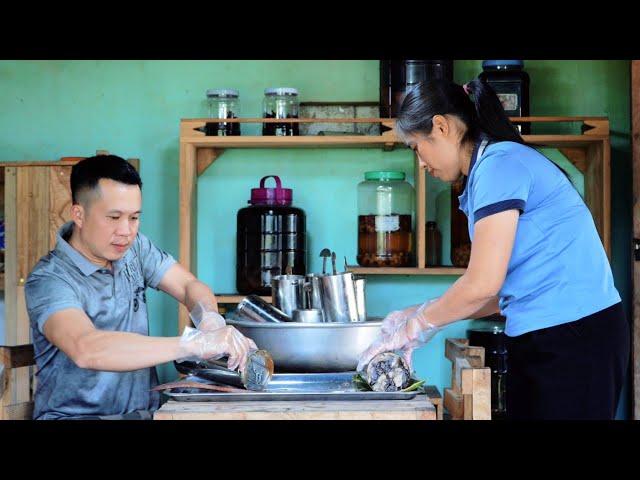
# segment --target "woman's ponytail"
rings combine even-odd
[[[475,112],[477,123],[481,130],[493,139],[497,141],[510,141],[523,144],[525,143],[517,128],[512,124],[507,116],[501,103],[492,87],[489,84],[478,79],[475,79],[462,86],[469,96],[475,107]]]

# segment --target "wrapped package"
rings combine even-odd
[[[374,391],[380,391],[393,392],[401,390],[408,387],[411,381],[411,372],[405,360],[398,354],[391,352],[385,352],[374,356],[367,366],[365,379]]]

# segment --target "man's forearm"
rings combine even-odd
[[[190,311],[196,306],[198,302],[202,302],[211,305],[217,312],[218,308],[217,301],[211,289],[204,283],[198,280],[195,280],[186,285],[185,292],[185,304],[188,310]]]
[[[150,337],[134,333],[120,332],[113,332],[96,330],[78,339],[78,358],[74,361],[83,368],[105,371],[130,371],[150,367],[177,359],[184,355],[180,343],[180,337]]]

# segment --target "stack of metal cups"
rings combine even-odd
[[[326,322],[336,322],[341,323],[366,321],[365,278],[354,278],[353,274],[349,272],[334,274],[309,274],[305,276],[297,275],[282,275],[272,278],[272,298],[273,306],[289,316],[294,320],[309,323]]]

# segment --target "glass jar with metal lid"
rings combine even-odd
[[[209,108],[209,117],[218,119],[223,118],[238,118],[240,109],[239,94],[238,90],[232,89],[210,89],[206,92]],[[223,136],[241,135],[240,123],[234,122],[223,122],[219,123],[207,123],[205,131],[206,135]]]
[[[372,171],[365,173],[365,181],[358,184],[358,249],[357,260],[359,265],[366,267],[407,267],[413,265],[413,238],[414,190],[411,184],[405,181],[405,173],[400,171]]]
[[[294,88],[283,87],[277,88],[268,88],[264,90],[263,111],[263,118],[299,118],[299,103],[298,90]],[[299,127],[298,123],[263,123],[263,135],[278,136],[295,136],[299,135]]]

